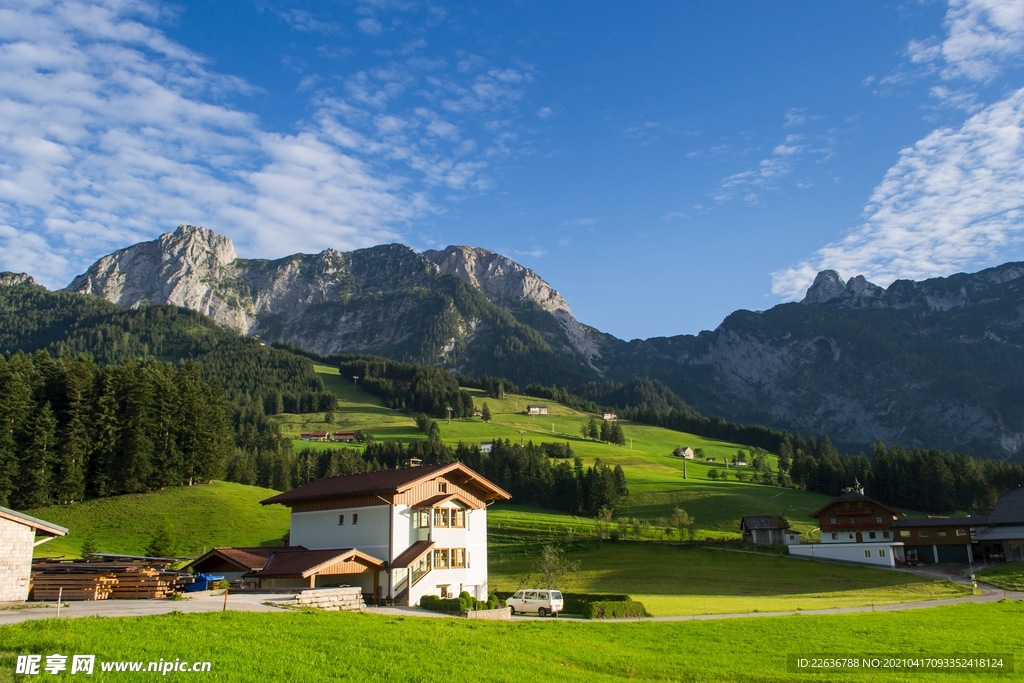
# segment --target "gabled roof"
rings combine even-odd
[[[450,501],[457,501],[469,507],[475,507],[473,503],[458,493],[453,493],[449,494],[440,494],[415,504],[415,508],[431,508]]]
[[[998,500],[990,516],[991,523],[996,524],[1024,524],[1024,487],[1019,487],[1011,491],[1002,495]]]
[[[323,569],[339,562],[352,560],[368,566],[383,569],[387,565],[384,561],[353,548],[345,548],[313,550],[289,547],[276,549],[260,572],[255,570],[251,574],[260,578],[286,577],[307,578]]]
[[[745,530],[750,530],[754,529],[763,530],[784,530],[789,528],[784,515],[758,515],[756,516],[743,516],[741,520],[741,528]]]
[[[488,495],[482,496],[484,500],[502,499],[507,501],[512,496],[461,463],[453,463],[429,465],[338,476],[321,479],[261,501],[261,505],[280,503],[288,505],[299,501],[362,494],[385,493],[400,493],[423,481],[451,473],[457,472],[485,491]]]
[[[904,516],[900,512],[886,505],[855,491],[849,491],[833,499],[817,510],[809,515],[810,517],[817,518],[821,512],[833,504],[839,502],[865,502],[889,511],[896,516]]]
[[[281,549],[277,547],[244,547],[242,548],[215,548],[190,563],[188,567],[197,566],[213,558],[218,558],[234,564],[247,571],[259,571],[265,566],[269,558],[277,551]]]
[[[0,518],[6,519],[23,525],[31,527],[40,535],[56,537],[68,535],[69,531],[67,528],[27,515],[5,507],[0,507]]]

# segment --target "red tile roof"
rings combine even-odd
[[[346,560],[360,559],[371,565],[378,565],[382,570],[386,564],[381,560],[353,548],[310,550],[303,548],[276,548],[263,569],[252,574],[260,578],[283,577],[300,577],[304,578],[316,573],[318,569]]]

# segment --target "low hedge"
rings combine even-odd
[[[623,594],[598,594],[576,593],[566,593],[562,593],[564,603],[563,612],[570,614],[584,614],[587,605],[593,602],[626,602],[631,601],[631,596]],[[497,592],[497,596],[503,600],[505,600],[513,594],[512,592]]]
[[[620,618],[637,617],[646,617],[650,616],[643,603],[636,601],[628,600],[630,601],[612,602],[590,602],[583,611],[583,616],[588,619]]]
[[[433,611],[452,613],[493,609],[504,606],[504,603],[492,594],[487,601],[479,601],[472,597],[468,592],[464,591],[458,598],[450,598],[446,599],[431,595],[422,596],[419,603],[421,608]]]

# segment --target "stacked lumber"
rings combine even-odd
[[[112,574],[106,574],[90,572],[77,573],[67,572],[61,573],[36,575],[33,580],[32,592],[34,600],[101,600],[109,598],[118,582],[117,578]]]
[[[153,568],[128,568],[123,571],[116,572],[117,584],[113,591],[112,598],[117,599],[158,599],[171,597],[181,591],[178,579],[178,574],[158,571]]]

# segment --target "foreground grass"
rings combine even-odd
[[[560,587],[567,591],[613,593],[626,593],[643,602],[655,616],[766,611],[803,610],[897,603],[964,596],[970,593],[967,589],[951,582],[928,579],[912,574],[863,566],[811,561],[782,556],[650,542],[618,542],[568,553],[567,559],[580,562],[580,571],[569,576]],[[495,554],[492,550],[489,566],[492,589],[510,591],[519,589],[533,569],[533,556],[511,552]]]
[[[70,534],[35,548],[35,556],[56,556],[78,557],[83,543],[90,535],[94,538],[99,552],[142,554],[149,543],[154,529],[162,523],[167,524],[176,538],[177,555],[195,557],[215,546],[245,546],[282,545],[282,538],[289,528],[289,510],[281,505],[262,507],[258,502],[278,493],[269,489],[225,482],[214,482],[196,486],[171,488],[152,493],[117,496],[68,505],[29,510],[29,514],[69,528]]]
[[[36,621],[0,628],[0,681],[12,681],[16,654],[95,653],[98,661],[121,660],[149,661],[181,659],[212,662],[212,671],[200,677],[205,681],[414,681],[418,682],[509,681],[784,681],[804,680],[905,681],[908,673],[856,672],[834,677],[791,673],[787,668],[787,655],[823,656],[883,654],[958,655],[1020,652],[1019,625],[1024,617],[1024,604],[1006,602],[982,605],[970,604],[921,611],[825,616],[800,616],[703,622],[575,623],[564,621],[472,622],[456,619],[407,618],[345,613],[219,613],[196,615],[175,614],[131,619],[80,619]],[[973,674],[915,674],[913,680],[973,680]],[[154,674],[96,673],[97,679],[153,680]],[[1022,675],[998,676],[979,674],[981,680],[1020,680]],[[169,675],[168,680],[189,678],[188,674]]]
[[[1005,590],[1024,591],[1024,566],[1018,563],[1012,563],[995,566],[981,571],[977,575],[979,580]]]

